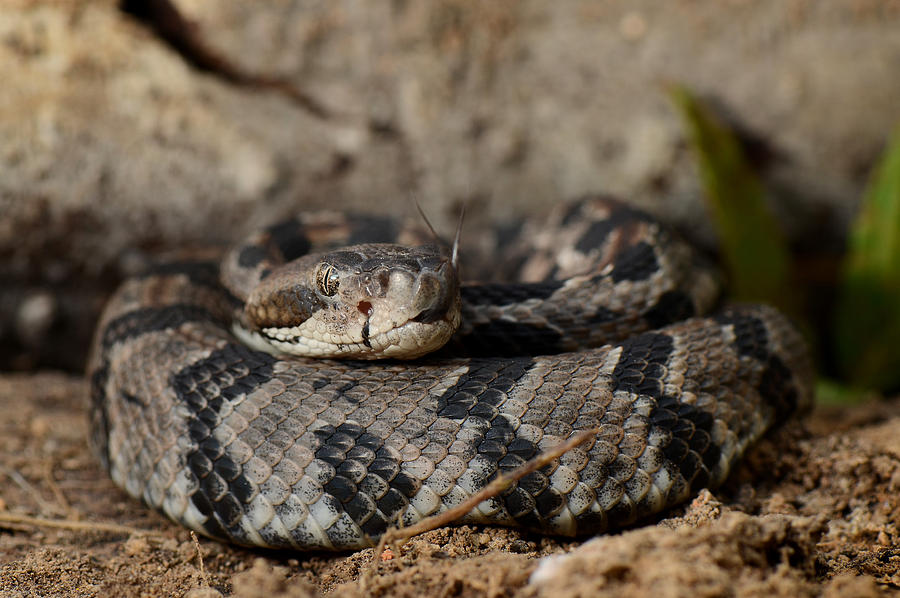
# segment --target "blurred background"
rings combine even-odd
[[[832,288],[838,280],[849,232],[900,115],[900,2],[893,0],[628,1],[452,0],[417,1],[209,0],[3,0],[0,11],[0,371],[47,367],[79,370],[98,310],[116,282],[160,252],[189,243],[232,241],[250,228],[310,208],[358,209],[408,217],[418,199],[441,232],[451,235],[461,206],[467,204],[465,237],[475,246],[479,229],[538,212],[559,201],[594,192],[611,193],[656,213],[707,250],[721,246],[703,158],[703,119],[711,118],[740,149],[739,172],[750,172],[809,289]]]

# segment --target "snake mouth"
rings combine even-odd
[[[370,349],[372,348],[370,340],[370,320],[368,316],[361,330],[361,334],[363,345]]]
[[[371,302],[365,300],[358,302],[357,309],[360,313],[366,316],[366,319],[361,331],[362,342],[365,347],[371,349],[372,345],[370,341],[370,326],[371,316],[373,312],[373,308]]]
[[[449,303],[446,304],[438,305],[422,310],[409,321],[425,324],[430,324],[445,319],[450,307]]]

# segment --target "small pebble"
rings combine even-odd
[[[39,440],[46,437],[50,429],[50,425],[47,419],[40,416],[38,416],[31,420],[29,427],[31,436]]]
[[[29,346],[39,345],[45,338],[57,314],[57,303],[52,294],[45,292],[38,292],[30,295],[24,299],[18,307],[15,326],[19,337],[23,343]]]
[[[628,12],[621,20],[619,26],[620,33],[626,40],[635,41],[642,38],[647,33],[647,22],[644,16],[637,12]]]
[[[521,540],[516,540],[511,542],[509,546],[509,550],[514,553],[518,553],[521,554],[529,552],[533,550],[533,548],[528,542]]]
[[[124,543],[124,550],[126,555],[131,556],[135,556],[147,552],[150,548],[150,544],[146,538],[141,536],[132,536]]]

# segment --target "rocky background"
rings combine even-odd
[[[188,23],[179,34],[157,0],[3,0],[0,11],[0,369],[26,369],[41,365],[78,370],[97,310],[114,282],[161,250],[190,242],[231,240],[252,226],[307,208],[363,209],[408,216],[418,199],[442,231],[452,231],[461,204],[468,204],[467,243],[476,247],[479,227],[540,211],[547,203],[594,191],[612,192],[654,210],[705,244],[714,243],[684,132],[665,87],[677,81],[700,94],[740,131],[755,162],[772,189],[772,204],[797,244],[836,248],[891,126],[900,119],[900,4],[897,0],[633,1],[450,0],[361,2],[178,0],[172,4]],[[190,55],[180,34],[202,45],[208,61]]]

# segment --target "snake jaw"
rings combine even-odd
[[[456,267],[440,249],[434,246],[410,248],[376,244],[365,248],[353,247],[323,255],[307,256],[285,265],[260,282],[250,295],[242,319],[242,338],[253,342],[254,347],[278,355],[365,359],[395,358],[411,359],[436,350],[446,343],[458,327],[460,320],[459,286]]]

